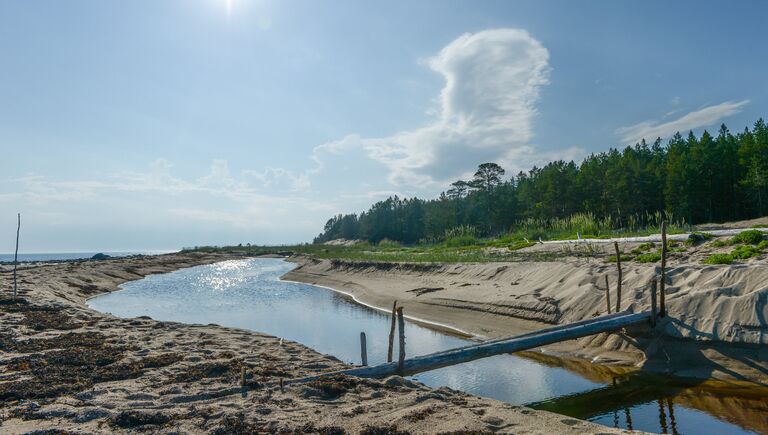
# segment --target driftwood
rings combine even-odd
[[[338,372],[333,372],[301,379],[292,380],[291,384],[309,381],[322,377],[341,374],[372,378],[382,378],[395,374],[410,375],[501,354],[521,351],[550,344],[605,332],[615,331],[628,326],[645,323],[650,320],[651,312],[639,313],[618,313],[545,329],[509,338],[465,346],[458,348],[417,357],[406,360],[367,367],[360,367]]]
[[[393,356],[393,351],[394,339],[396,324],[396,318],[397,314],[396,312],[397,304],[397,300],[395,300],[392,308],[391,325],[389,335],[388,349],[387,358],[387,362],[392,362]]]
[[[622,279],[621,255],[617,242],[614,242],[618,273],[617,290],[616,313],[621,312],[621,301]]]

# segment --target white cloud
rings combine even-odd
[[[724,102],[720,104],[706,107],[686,114],[677,119],[667,122],[661,122],[653,120],[646,121],[633,125],[617,129],[616,132],[624,143],[633,144],[638,142],[643,139],[647,141],[654,141],[657,137],[666,138],[671,136],[678,132],[684,133],[693,129],[714,125],[724,118],[740,112],[745,105],[749,103],[749,100],[743,100],[738,102]]]
[[[523,166],[509,158],[520,154],[537,154],[529,144],[533,136],[533,119],[537,113],[536,106],[540,96],[540,88],[549,82],[549,53],[543,45],[524,30],[514,29],[493,29],[472,34],[467,33],[454,40],[426,62],[431,69],[443,76],[445,84],[439,96],[439,108],[436,119],[426,126],[381,138],[364,138],[357,135],[349,135],[340,140],[320,145],[314,149],[313,158],[318,164],[317,173],[325,166],[324,157],[330,154],[341,154],[362,151],[366,157],[384,165],[389,171],[388,179],[392,184],[425,187],[435,183],[450,181],[482,162],[507,160],[515,168]]]

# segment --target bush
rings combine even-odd
[[[630,252],[636,254],[640,254],[644,252],[652,249],[655,248],[655,243],[651,242],[647,242],[641,244]]]
[[[704,261],[704,263],[713,265],[720,264],[731,264],[733,261],[733,257],[729,254],[714,254],[707,257]]]
[[[756,245],[763,241],[763,232],[759,230],[748,230],[740,233],[734,236],[731,240],[732,243],[738,243],[751,244]]]
[[[742,245],[732,250],[730,254],[734,259],[746,259],[760,255],[760,250],[756,246],[748,245]]]
[[[642,263],[650,263],[657,262],[661,260],[661,254],[657,252],[653,252],[655,253],[650,253],[639,255],[633,259],[637,262]]]
[[[710,244],[714,247],[723,247],[731,245],[730,241],[726,240],[721,240],[719,239],[714,241]]]
[[[446,247],[454,248],[459,247],[469,246],[477,244],[478,240],[474,236],[468,235],[460,236],[453,237],[445,241]]]
[[[398,248],[402,246],[399,242],[388,239],[383,239],[378,242],[378,247],[385,248]]]
[[[710,233],[696,232],[692,232],[688,237],[686,241],[686,245],[691,246],[697,245],[703,242],[712,238],[713,237]]]
[[[768,248],[768,240],[763,240],[765,241],[760,242],[757,246],[758,249],[761,250]]]

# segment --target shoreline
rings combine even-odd
[[[4,433],[24,433],[38,430],[71,431],[94,433],[131,433],[144,430],[194,433],[279,431],[357,433],[364,430],[420,432],[452,431],[529,431],[533,433],[629,433],[561,415],[519,407],[445,388],[435,389],[395,376],[382,381],[344,377],[282,387],[282,379],[299,378],[349,367],[334,357],[321,354],[301,344],[257,332],[213,325],[198,325],[158,321],[145,317],[121,318],[90,309],[85,302],[89,297],[118,290],[120,284],[152,274],[243,257],[199,254],[169,254],[156,256],[39,266],[20,270],[20,299],[0,298],[0,346],[5,351],[0,358],[0,427]],[[0,270],[0,286],[6,287],[11,275],[5,269]],[[246,386],[240,387],[242,369],[246,372]]]
[[[342,294],[351,295],[355,301],[388,312],[380,307],[391,306],[394,299],[412,317],[443,324],[471,333],[475,338],[488,338],[489,340],[528,332],[560,323],[567,323],[592,316],[596,311],[605,310],[604,290],[595,287],[605,273],[610,273],[609,265],[564,262],[412,265],[317,259],[300,256],[286,259],[298,265],[281,279],[329,288]],[[754,291],[759,291],[760,276],[768,275],[768,269],[763,266],[748,272],[744,268],[685,267],[670,268],[670,275],[686,276],[693,283],[697,278],[715,284],[712,291],[694,293],[695,298],[682,294],[682,284],[672,289],[667,305],[670,315],[659,321],[655,332],[641,328],[624,333],[601,334],[529,351],[538,354],[703,380],[748,383],[768,387],[768,351],[757,343],[739,343],[739,336],[728,335],[734,342],[707,340],[703,326],[724,327],[728,313],[720,313],[706,306],[715,305],[708,293],[723,294],[719,286],[734,285],[731,282],[755,282]],[[641,284],[655,274],[655,266],[637,266],[624,271],[628,311],[646,309],[650,301]],[[709,323],[701,323],[704,319],[686,319],[685,314],[691,305],[700,309],[704,297],[708,305],[703,306],[711,313]],[[744,316],[729,320],[735,325],[749,324]],[[570,282],[573,287],[568,291],[560,290]],[[746,297],[754,297],[757,294],[743,290]],[[743,335],[748,341],[760,335]]]

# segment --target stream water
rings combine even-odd
[[[360,364],[359,332],[367,334],[369,365],[385,361],[390,315],[356,303],[346,296],[328,289],[280,280],[280,276],[295,266],[280,259],[242,259],[195,267],[148,277],[122,285],[122,290],[88,300],[93,309],[123,317],[149,316],[158,320],[205,324],[212,323],[264,332],[298,342],[351,363]],[[587,364],[566,364],[559,359],[529,356],[502,355],[419,374],[413,378],[432,387],[445,386],[514,404],[527,405],[597,422],[607,426],[680,434],[768,433],[768,391],[750,389],[748,395],[721,394],[705,385],[677,379],[615,374],[609,370],[600,370]],[[467,344],[468,340],[429,329],[412,322],[406,322],[407,356],[416,356]]]

